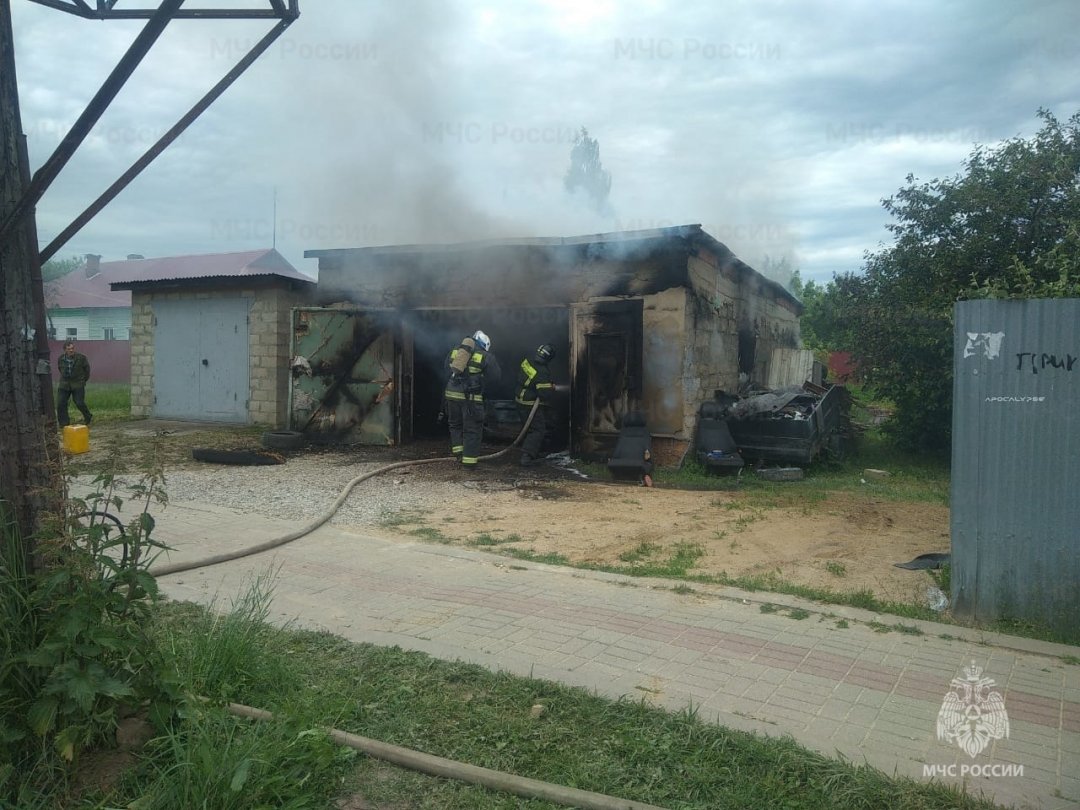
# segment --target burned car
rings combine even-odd
[[[818,386],[808,382],[801,386],[769,391],[758,391],[742,397],[736,397],[717,391],[715,406],[723,416],[739,455],[746,461],[807,465],[823,454],[833,459],[841,459],[851,445],[852,433],[849,415],[851,397],[846,387],[838,385]]]

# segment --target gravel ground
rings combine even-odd
[[[305,522],[321,517],[337,499],[346,485],[357,476],[398,462],[438,458],[447,451],[445,440],[415,441],[404,447],[350,446],[311,446],[297,452],[284,452],[285,464],[258,466],[238,466],[195,462],[190,454],[193,447],[259,450],[259,432],[248,428],[157,420],[139,420],[95,427],[97,431],[88,454],[68,460],[80,490],[88,492],[94,473],[108,468],[114,458],[122,459],[121,469],[149,468],[146,452],[156,445],[159,462],[165,469],[164,490],[171,502],[200,502],[248,513]],[[391,523],[469,494],[535,488],[554,481],[580,480],[585,477],[571,467],[568,458],[524,471],[517,465],[518,450],[511,450],[503,457],[483,462],[471,472],[448,460],[395,469],[357,484],[329,522],[339,526],[371,527]],[[484,445],[485,453],[501,450],[506,445]],[[138,477],[129,472],[122,478],[132,482]]]
[[[358,476],[407,459],[399,452],[369,453],[320,449],[290,455],[284,465],[238,466],[207,464],[166,471],[164,489],[170,502],[202,502],[246,513],[257,513],[276,518],[308,522],[326,513],[348,483]],[[505,458],[479,465],[481,469],[467,472],[454,462],[446,461],[399,468],[358,483],[329,522],[334,525],[362,527],[385,525],[400,517],[421,513],[463,495],[535,487],[554,480],[581,479],[579,472],[553,464],[524,471],[516,466],[517,453],[513,452]],[[80,475],[80,484],[89,485],[90,477]]]
[[[263,514],[275,518],[309,521],[324,514],[332,505],[346,485],[357,476],[384,466],[385,462],[358,462],[350,454],[322,453],[292,457],[283,465],[244,467],[207,465],[205,469],[179,470],[166,474],[166,490],[171,501],[199,501],[244,512]],[[461,494],[463,483],[448,476],[456,471],[449,461],[434,466],[446,468],[442,475],[417,467],[394,470],[357,484],[330,522],[339,525],[378,525],[398,513],[421,511],[430,506]]]

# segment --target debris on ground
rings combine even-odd
[[[950,563],[951,557],[951,553],[926,553],[918,556],[906,563],[894,563],[895,567],[911,570],[916,570],[939,569],[945,565]]]

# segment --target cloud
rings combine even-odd
[[[490,2],[355,3],[349,0],[301,0],[301,18],[198,122],[62,252],[148,255],[248,249],[276,243],[293,264],[310,269],[304,249],[510,236],[555,235],[699,222],[753,266],[786,258],[809,279],[859,269],[863,252],[889,237],[880,200],[896,192],[909,172],[924,179],[956,173],[972,145],[1034,132],[1041,105],[1066,118],[1080,107],[1078,88],[1080,6],[1067,0],[1008,4],[912,2],[797,4],[777,0],[719,5],[701,0],[573,3],[563,0],[509,5]],[[38,210],[40,236],[47,242],[208,88],[270,27],[266,22],[175,21]],[[30,3],[13,6],[24,123],[34,164],[43,161],[139,29],[137,23],[83,21]],[[574,134],[582,124],[599,140],[602,161],[613,177],[609,217],[565,196],[562,183]]]

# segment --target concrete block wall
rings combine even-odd
[[[687,290],[681,286],[643,297],[642,351],[643,399],[645,408],[649,415],[649,426],[653,433],[679,435],[684,429],[684,380],[686,372],[685,347],[688,336],[686,322]]]
[[[683,387],[685,400],[686,430],[692,432],[698,406],[712,397],[716,388],[735,393],[739,387],[739,329],[746,326],[757,334],[752,382],[764,385],[768,375],[768,362],[774,348],[796,348],[800,345],[799,319],[794,306],[760,278],[742,275],[727,267],[721,268],[714,257],[704,254],[689,257],[688,272],[691,294],[688,302],[686,368]]]
[[[756,384],[765,385],[768,378],[768,366],[773,350],[777,348],[799,348],[801,344],[799,325],[799,319],[790,306],[771,295],[764,294],[757,297],[757,307],[754,325],[757,335],[755,372],[753,380]]]
[[[690,293],[687,304],[686,363],[683,380],[683,394],[686,405],[684,412],[684,433],[688,436],[692,435],[696,421],[697,410],[701,403],[712,398],[717,388],[734,392],[738,387],[738,328],[740,309],[740,290],[736,279],[721,272],[715,264],[697,255],[689,258]]]
[[[230,290],[149,292],[137,291],[132,294],[131,412],[133,416],[150,417],[154,411],[154,338],[153,305],[155,301],[241,298],[250,299],[249,320],[249,392],[248,423],[277,428],[286,426],[288,398],[291,309],[307,301],[303,294],[286,288],[240,288]]]
[[[137,292],[132,294],[132,321],[130,341],[131,345],[131,388],[130,395],[132,416],[141,417],[150,417],[153,413],[154,336],[153,321],[152,295]]]
[[[251,315],[250,350],[251,364],[251,390],[250,417],[252,422],[277,428],[286,428],[290,375],[291,313],[293,308],[307,303],[307,297],[289,289],[261,290],[253,304]]]

